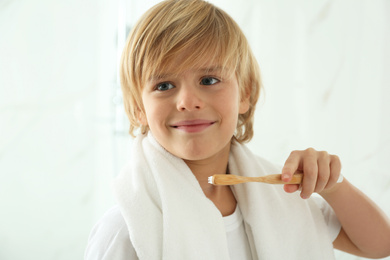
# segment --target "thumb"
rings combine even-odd
[[[292,165],[289,165],[285,164],[282,170],[281,177],[282,181],[287,182],[291,180],[294,173],[296,169],[292,169],[295,168],[290,166]]]

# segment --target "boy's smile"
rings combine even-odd
[[[195,133],[200,132],[211,126],[216,122],[212,120],[200,119],[196,119],[194,120],[188,120],[180,121],[176,123],[174,123],[171,127],[175,128],[182,131],[189,133]]]
[[[152,77],[146,84],[142,92],[142,96],[145,112],[140,114],[141,123],[149,126],[151,132],[158,142],[168,151],[176,156],[185,160],[196,161],[216,158],[216,156],[229,153],[231,140],[237,126],[238,114],[247,112],[249,105],[247,100],[240,101],[239,88],[235,75],[225,75],[220,67],[211,65],[206,67],[190,69],[178,74],[165,73],[158,77]]]

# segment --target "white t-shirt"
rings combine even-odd
[[[245,229],[243,218],[240,210],[237,204],[235,211],[232,215],[224,217],[224,220],[226,232],[228,247],[230,258],[232,260],[241,260],[243,259],[248,260],[252,260],[252,256],[248,239]]]
[[[127,226],[118,206],[115,206],[107,211],[105,215],[98,221],[91,232],[85,254],[85,260],[134,260],[138,258],[130,240]],[[245,225],[238,205],[235,211],[232,215],[224,217],[225,226],[230,258],[232,260],[252,260],[250,245],[245,229]],[[330,236],[333,241],[337,236],[340,230],[340,224],[331,207],[320,197],[313,194],[313,198],[321,209],[328,227]]]

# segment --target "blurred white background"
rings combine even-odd
[[[24,259],[55,260],[82,259],[89,232],[96,221],[114,202],[109,185],[126,159],[131,141],[127,133],[128,125],[123,111],[120,91],[117,79],[117,62],[126,31],[143,12],[158,1],[132,0],[70,0],[64,1],[42,0],[0,0],[0,256],[0,260],[20,260]],[[255,137],[249,145],[256,153],[281,164],[292,150],[312,147],[339,155],[343,163],[343,174],[375,201],[390,215],[390,177],[388,166],[390,155],[390,0],[319,0],[315,1],[265,0],[213,0],[212,2],[226,10],[243,28],[260,63],[265,89],[256,114]],[[360,259],[336,251],[337,259]]]

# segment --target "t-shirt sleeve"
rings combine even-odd
[[[118,206],[115,206],[105,213],[105,215],[96,223],[91,232],[88,241],[87,247],[85,251],[84,258],[86,260],[137,260],[138,258],[130,239],[127,226],[121,213]]]
[[[333,242],[337,237],[341,229],[341,225],[335,213],[331,207],[322,197],[317,194],[312,194],[312,199],[314,200],[321,210],[328,228],[330,237]]]

